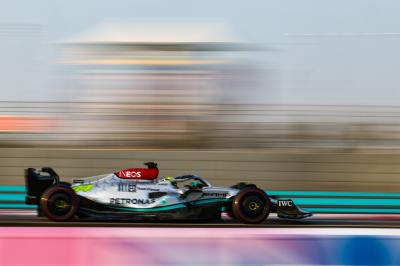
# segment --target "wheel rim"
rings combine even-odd
[[[243,212],[247,215],[254,218],[259,216],[259,215],[263,213],[263,210],[265,206],[266,202],[262,200],[259,196],[251,195],[252,196],[245,197],[242,202],[241,207]]]
[[[65,193],[59,192],[60,193],[55,193],[48,198],[47,204],[49,211],[54,215],[58,216],[62,216],[66,215],[71,211],[72,205],[72,201],[69,195]]]

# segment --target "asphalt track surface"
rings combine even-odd
[[[181,222],[135,221],[124,221],[78,220],[78,219],[66,222],[53,222],[44,217],[37,217],[35,211],[7,210],[0,210],[0,226],[7,227],[159,227],[163,228],[168,227],[174,227],[191,228],[195,227],[204,228],[289,228],[354,228],[400,228],[400,215],[381,215],[359,214],[316,214],[312,217],[301,220],[290,220],[277,218],[275,214],[271,214],[264,224],[243,224],[230,219],[223,215],[222,220],[217,222]]]
[[[39,266],[78,266],[82,265],[99,266],[129,266],[133,265],[150,266],[181,266],[230,265],[234,266],[287,265],[400,265],[398,253],[400,249],[400,230],[391,228],[266,228],[203,228],[111,227],[0,227],[0,265],[19,266],[30,265]]]

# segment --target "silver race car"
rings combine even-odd
[[[29,168],[25,170],[26,187],[27,189],[26,204],[37,205],[39,216],[45,216],[54,221],[66,221],[76,218],[91,220],[133,220],[213,221],[221,219],[221,214],[224,210],[231,217],[245,223],[263,223],[271,212],[276,212],[280,218],[299,219],[311,216],[311,214],[299,208],[289,199],[282,200],[268,196],[266,192],[251,184],[239,183],[228,188],[222,187],[215,187],[201,177],[194,175],[187,175],[157,179],[159,171],[155,162],[144,163],[148,168],[133,168],[99,176],[76,179],[71,183],[62,182],[57,174],[52,168],[46,167],[39,170]]]

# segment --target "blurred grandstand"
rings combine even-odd
[[[151,103],[107,102],[1,102],[1,118],[0,137],[3,146],[36,147],[88,147],[107,148],[114,147],[137,148],[181,148],[230,149],[302,149],[309,150],[320,149],[350,152],[361,151],[384,151],[391,152],[400,148],[400,128],[398,124],[400,108],[396,107],[341,106],[265,105],[165,103],[162,96],[156,95],[160,100]]]
[[[61,72],[59,93],[64,102],[11,102],[3,103],[3,110],[10,114],[28,115],[48,115],[59,123],[51,131],[13,135],[2,135],[3,143],[18,145],[37,146],[62,146],[105,147],[116,146],[148,148],[153,147],[223,147],[212,138],[219,138],[214,133],[227,103],[241,99],[251,90],[251,83],[247,84],[245,94],[242,89],[243,84],[255,74],[255,68],[244,65],[236,54],[252,51],[251,45],[236,42],[224,25],[178,25],[104,24],[69,39],[58,45],[62,54],[58,61]]]

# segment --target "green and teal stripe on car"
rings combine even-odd
[[[400,214],[400,193],[368,192],[346,192],[324,191],[297,191],[275,190],[270,190],[266,192],[271,196],[284,199],[291,198],[295,204],[313,213],[363,213],[386,214]],[[0,186],[0,209],[35,209],[37,206],[28,205],[24,204],[26,191],[24,186]],[[206,204],[219,199],[209,199],[196,202],[193,204]],[[164,208],[178,208],[183,206],[174,206],[156,207],[162,210],[167,210]]]
[[[165,211],[178,209],[187,207],[187,205],[180,203],[176,204],[161,207],[147,208],[134,208],[119,207],[111,206],[112,209],[121,210],[121,211],[140,212],[152,212]],[[206,199],[194,201],[190,204],[197,205],[203,205],[211,203],[225,202],[229,200],[230,199],[224,199],[214,198],[212,199]]]
[[[177,209],[184,208],[187,206],[183,204],[174,204],[172,205],[162,207],[146,208],[133,208],[122,207],[108,206],[111,208],[116,210],[134,212],[155,212],[172,210]]]

